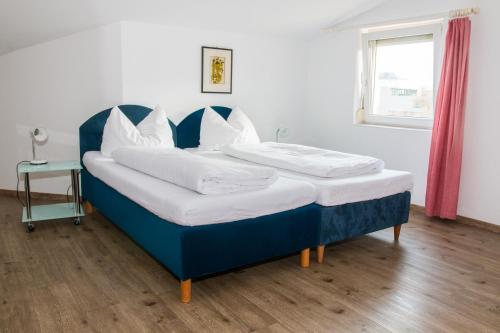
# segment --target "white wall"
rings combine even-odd
[[[273,139],[276,127],[282,123],[291,129],[291,140],[296,140],[300,128],[298,119],[305,107],[306,53],[303,42],[258,35],[247,35],[206,30],[179,28],[159,25],[129,22],[123,22],[122,34],[124,98],[124,102],[155,106],[151,103],[158,103],[165,107],[175,122],[179,122],[187,114],[207,105],[240,106],[255,123],[259,133],[266,140]],[[233,94],[200,94],[201,70],[201,46],[215,46],[233,49]]]
[[[307,115],[303,121],[307,126],[308,136],[305,142],[329,148],[378,156],[386,161],[387,167],[412,171],[415,177],[415,187],[412,200],[417,204],[424,205],[427,169],[431,132],[423,130],[414,130],[357,125],[353,124],[354,95],[359,33],[357,29],[348,29],[343,31],[325,34],[310,42],[308,62]],[[500,192],[500,156],[497,145],[500,140],[500,132],[495,128],[500,122],[500,114],[497,110],[500,103],[500,95],[495,90],[497,77],[500,72],[500,47],[496,42],[500,28],[500,22],[495,16],[500,10],[500,3],[494,0],[464,1],[443,1],[421,0],[417,2],[408,0],[391,0],[382,6],[351,21],[343,23],[347,26],[368,23],[389,21],[444,12],[453,9],[477,5],[481,7],[481,14],[473,19],[468,107],[466,113],[465,137],[459,214],[493,223],[500,224],[500,211],[497,207],[496,194]]]
[[[459,205],[460,214],[495,223],[500,225],[500,210],[497,199],[500,192],[500,155],[499,151],[500,133],[498,127],[500,123],[500,95],[497,91],[499,86],[498,81],[500,74],[500,46],[498,42],[500,30],[500,22],[497,17],[500,10],[500,2],[496,0],[481,0],[477,2],[481,8],[481,14],[473,20],[471,50],[471,57],[469,83],[469,97],[465,120],[465,130],[461,189]]]
[[[413,201],[418,204],[424,203],[430,132],[424,131],[353,125],[354,85],[358,52],[358,33],[354,30],[323,34],[309,43],[259,35],[247,35],[128,22],[122,22],[16,51],[0,57],[0,138],[1,142],[0,189],[14,189],[16,182],[14,166],[18,160],[30,159],[31,151],[28,129],[37,126],[46,126],[50,132],[50,142],[39,148],[40,156],[51,159],[78,158],[78,126],[93,114],[107,107],[125,102],[149,105],[163,104],[178,122],[185,114],[205,105],[239,105],[247,111],[264,139],[273,139],[276,126],[283,123],[292,129],[292,137],[288,140],[382,157],[389,167],[414,172],[416,182]],[[344,24],[380,22],[436,13],[466,6],[480,5],[482,13],[473,19],[469,100],[466,119],[464,156],[459,214],[500,224],[500,211],[497,207],[496,193],[500,193],[500,155],[496,149],[500,136],[496,127],[500,120],[500,95],[496,90],[499,70],[500,48],[496,42],[500,28],[496,13],[500,12],[500,3],[494,0],[453,0],[431,1],[390,0],[385,5]],[[234,82],[232,95],[200,94],[201,45],[234,48]],[[64,193],[70,179],[61,177],[33,182],[33,191]]]
[[[0,57],[0,136],[1,148],[0,171],[0,189],[15,189],[16,183],[15,167],[18,160],[31,160],[31,140],[28,130],[40,126],[47,128],[50,135],[49,141],[43,146],[37,147],[38,157],[58,160],[79,158],[78,128],[85,120],[98,111],[121,102],[121,73],[120,24],[115,24],[80,33],[13,52]],[[38,179],[32,182],[32,191],[59,193],[65,193],[70,181],[69,177],[60,177],[46,179]]]
[[[49,142],[37,149],[39,157],[55,160],[79,158],[78,127],[93,114],[114,105],[121,104],[163,105],[169,110],[173,120],[178,122],[187,114],[206,105],[240,105],[256,124],[260,135],[265,139],[273,139],[276,127],[282,123],[291,128],[291,141],[299,132],[299,116],[305,107],[305,79],[306,75],[304,43],[260,35],[245,35],[203,30],[177,28],[149,24],[122,22],[16,51],[0,57],[0,108],[1,112],[0,137],[2,142],[0,166],[0,189],[16,189],[15,165],[17,161],[31,159],[31,141],[28,133],[31,128],[39,126],[47,127],[50,134]],[[200,94],[201,66],[201,45],[222,46],[234,49],[233,77],[233,94]],[[32,182],[32,190],[53,193],[65,193],[69,182],[68,176],[46,179],[38,179]]]

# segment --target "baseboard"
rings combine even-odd
[[[500,233],[500,225],[498,225],[479,220],[463,216],[457,215],[455,222],[476,227],[479,228],[491,231],[496,233]],[[422,206],[414,204],[411,204],[411,211],[420,215],[424,216],[430,220],[435,219],[440,219],[436,217],[430,218],[425,215],[425,208]]]
[[[64,194],[42,193],[44,192],[31,192],[31,197],[32,199],[36,199],[55,200],[62,201],[67,199],[67,196]],[[0,189],[0,196],[15,197],[17,196],[16,190],[14,190]],[[19,191],[19,197],[24,201],[25,196],[25,192],[23,191]],[[69,197],[71,201],[72,196],[71,193]]]

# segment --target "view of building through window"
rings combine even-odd
[[[433,114],[434,48],[434,43],[432,34],[416,36],[386,39],[370,41],[374,57],[372,101],[373,102],[370,114],[380,116],[391,116],[421,118],[432,118]]]

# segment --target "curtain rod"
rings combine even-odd
[[[434,14],[397,20],[386,21],[370,23],[342,26],[340,24],[332,27],[322,29],[323,31],[328,32],[336,32],[353,29],[364,28],[368,28],[380,26],[386,26],[410,23],[418,21],[430,21],[434,20],[450,18],[450,19],[470,16],[471,15],[475,15],[480,13],[480,7],[471,7],[465,8],[452,10],[445,12]]]
[[[450,12],[448,14],[449,18],[455,18],[464,17],[472,15],[479,14],[480,12],[480,8],[478,7],[472,7],[468,8],[465,8],[448,11]]]

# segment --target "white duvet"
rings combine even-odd
[[[339,178],[329,178],[319,177],[282,169],[277,169],[279,178],[287,178],[297,180],[305,181],[313,185],[316,190],[316,203],[322,206],[333,206],[382,198],[388,196],[412,190],[413,186],[413,177],[411,173],[403,171],[385,169],[378,173],[353,177]],[[253,163],[229,156],[220,151],[206,151],[195,148],[187,150],[194,154],[201,155],[208,158],[234,161],[243,164],[251,164]]]
[[[314,202],[315,190],[313,186],[307,182],[280,177],[269,188],[262,190],[216,195],[205,195],[143,173],[119,164],[110,157],[103,156],[100,151],[89,151],[84,154],[83,163],[89,173],[124,196],[163,219],[167,221],[186,226],[196,226],[231,222],[264,216],[298,208]]]
[[[384,162],[379,159],[367,156],[350,154],[301,145],[269,142],[257,144],[251,144],[229,145],[221,147],[221,151],[226,154],[237,158],[260,164],[297,172],[318,177],[333,178],[339,178],[352,177],[381,172],[384,168]]]
[[[265,189],[275,182],[277,178],[277,173],[275,169],[261,166],[243,166],[234,162],[209,159],[205,157],[192,154],[177,148],[145,147],[123,147],[112,152],[112,158],[118,163],[143,173],[203,194],[222,194]]]

